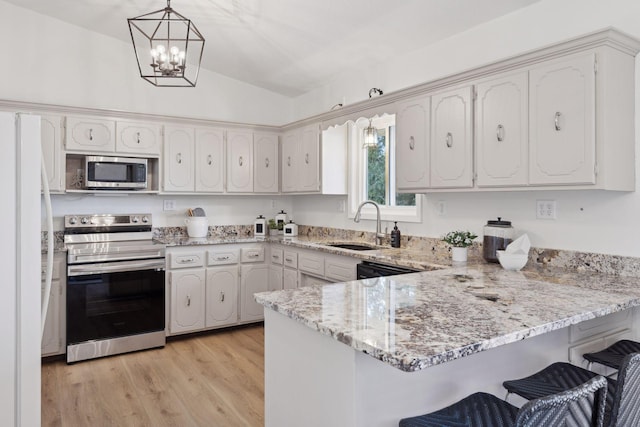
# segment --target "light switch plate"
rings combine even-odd
[[[174,200],[164,200],[163,210],[166,211],[175,211],[176,209],[176,201]]]

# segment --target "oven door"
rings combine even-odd
[[[100,340],[165,330],[165,259],[146,260],[100,263],[68,266],[67,290],[67,345],[94,340]]]

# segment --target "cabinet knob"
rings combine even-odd
[[[140,132],[138,132],[140,131],[136,132],[136,136],[137,140],[136,139],[137,144],[140,144],[141,140],[140,142]]]
[[[239,159],[239,166],[243,166],[243,156],[240,156]]]
[[[308,164],[309,164],[309,154],[307,153],[305,153],[305,163]]]
[[[266,159],[265,157],[265,167],[268,168],[270,163],[268,156]]]
[[[221,291],[220,294],[220,302],[224,302],[225,298],[225,295],[223,291]]]
[[[189,307],[190,307],[191,303],[191,299],[189,295],[187,295],[186,300],[186,306]]]
[[[89,130],[89,140],[92,141],[93,141],[93,136],[92,134],[93,130],[91,127]]]
[[[554,119],[555,129],[556,131],[560,131],[561,130],[560,119],[562,115],[560,112],[556,112],[555,115]]]
[[[410,136],[409,141],[409,148],[410,150],[414,150],[415,148],[415,140],[413,136]]]
[[[497,127],[496,133],[496,137],[498,142],[502,142],[504,139],[504,129],[503,125],[499,124]]]
[[[289,155],[287,158],[287,166],[291,166],[291,158]]]
[[[207,157],[207,163],[208,165],[212,165],[212,155],[209,154]]]
[[[448,132],[446,136],[446,146],[449,148],[451,148],[453,144],[453,138],[451,132]]]
[[[176,160],[178,164],[181,164],[182,162],[182,158],[181,153],[178,153],[176,156]]]

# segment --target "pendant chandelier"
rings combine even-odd
[[[205,41],[202,35],[191,21],[173,10],[170,5],[170,0],[166,0],[168,7],[133,18],[129,18],[128,22],[139,70],[141,77],[155,86],[168,87],[194,87],[198,77]]]
[[[377,129],[371,125],[373,120],[369,119],[369,126],[363,129],[363,148],[377,147],[378,143],[378,136]]]

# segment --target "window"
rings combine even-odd
[[[396,193],[395,176],[395,114],[372,118],[371,124],[378,130],[377,146],[363,147],[363,129],[369,125],[369,120],[360,119],[351,127],[350,138],[351,170],[357,171],[351,175],[350,192],[350,217],[354,216],[359,204],[366,200],[373,200],[381,206],[381,215],[384,220],[420,222],[420,198],[413,194]],[[363,210],[363,218],[370,219],[375,218],[375,209],[368,205]]]

